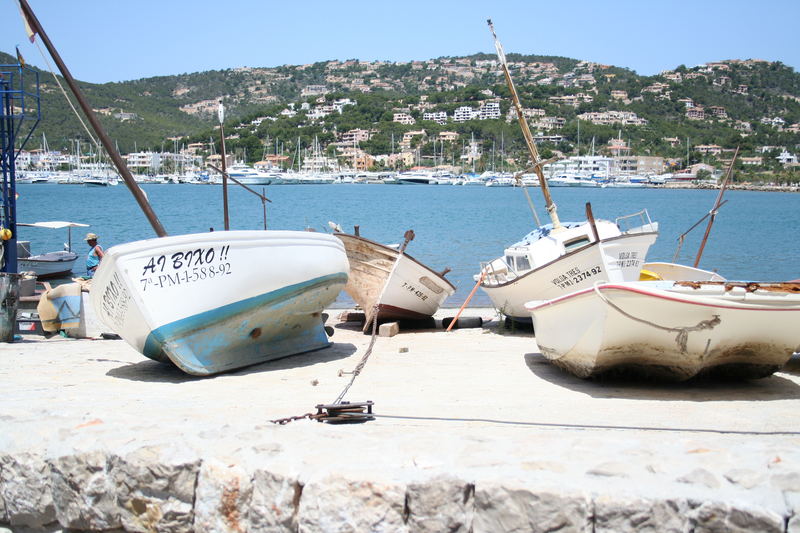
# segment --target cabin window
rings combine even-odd
[[[582,247],[589,244],[591,242],[587,236],[581,236],[564,242],[565,253]]]
[[[516,259],[516,266],[518,271],[530,270],[531,266],[527,256],[518,256]]]

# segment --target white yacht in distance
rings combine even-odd
[[[236,179],[236,180],[245,185],[268,185],[272,183],[275,176],[269,173],[265,173],[257,170],[249,166],[242,162],[237,162],[226,169],[229,176]]]

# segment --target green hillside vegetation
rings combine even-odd
[[[398,63],[349,60],[270,68],[240,68],[100,84],[80,83],[90,102],[121,151],[173,149],[172,138],[181,138],[180,143],[218,141],[215,129],[217,101],[226,104],[226,132],[232,136],[226,148],[252,164],[268,153],[295,154],[299,145],[306,148],[317,142],[332,155],[334,142],[351,129],[372,130],[371,138],[358,146],[371,156],[396,151],[405,132],[424,130],[426,134],[411,141],[424,162],[458,163],[464,144],[474,137],[483,146],[483,168],[502,156],[519,166],[525,163],[525,147],[516,121],[506,121],[510,104],[509,94],[492,54],[477,54],[466,57],[441,57],[433,60]],[[667,74],[641,77],[631,70],[560,57],[508,54],[508,59],[524,108],[543,110],[547,117],[563,119],[563,127],[541,133],[564,136],[561,142],[540,144],[543,155],[587,153],[592,143],[598,152],[620,134],[636,154],[678,159],[681,166],[702,161],[722,168],[727,153],[717,158],[694,150],[697,145],[718,145],[728,151],[740,145],[742,156],[762,156],[756,150],[765,146],[774,148],[763,155],[762,165],[740,167],[748,171],[743,178],[756,179],[755,171],[784,172],[775,158],[781,148],[794,152],[800,145],[797,125],[800,121],[800,75],[784,64],[759,61],[730,61],[690,68],[682,65]],[[42,120],[38,130],[45,133],[51,149],[69,150],[73,140],[87,138],[49,72],[40,72]],[[500,101],[501,119],[452,122],[453,111],[462,106],[478,107],[484,100]],[[583,113],[630,112],[647,121],[646,125],[598,124],[576,118]],[[307,102],[309,109],[343,99],[355,101],[338,112],[311,121],[301,106]],[[445,111],[452,120],[443,125],[423,120],[423,112]],[[687,102],[706,109],[706,118],[697,121],[687,117]],[[395,112],[406,112],[416,119],[416,125],[401,125],[392,121]],[[439,131],[458,132],[459,142],[435,143]],[[555,102],[554,97],[589,95],[576,106]],[[291,117],[280,114],[292,103],[298,113]],[[0,53],[0,64],[16,63],[12,56]],[[782,119],[782,125],[762,123],[764,119]],[[313,93],[313,86],[324,86],[323,97]],[[36,135],[27,148],[37,148]],[[782,179],[794,180],[794,175],[781,174]],[[722,108],[722,115],[711,112]]]

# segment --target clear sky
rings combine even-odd
[[[800,65],[800,0],[575,0],[569,1],[505,0],[351,0],[303,0],[27,0],[76,79],[99,83],[245,66],[258,67],[301,64],[334,59],[389,60],[394,61],[417,60],[495,51],[485,20],[491,17],[506,52],[565,56],[628,68],[647,76],[682,65],[692,66],[712,61],[755,58],[782,62],[797,70]],[[15,0],[0,0],[0,51],[13,54],[17,44],[27,63],[46,68],[39,49],[27,40]]]

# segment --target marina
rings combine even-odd
[[[24,119],[39,121],[39,83],[31,94],[22,88],[23,60],[0,78],[2,101],[2,274],[0,278],[0,375],[5,383],[0,410],[0,530],[25,533],[61,531],[409,531],[800,531],[800,433],[794,424],[800,392],[800,291],[795,194],[726,190],[739,150],[737,146],[719,190],[669,189],[664,177],[545,176],[546,161],[539,153],[492,21],[487,21],[528,153],[528,168],[513,174],[460,175],[422,170],[394,175],[280,172],[227,163],[224,104],[216,101],[221,164],[190,178],[134,176],[25,0],[18,0],[28,33],[39,35],[126,187],[107,174],[59,183],[15,174],[16,136]],[[57,238],[39,230],[86,227],[86,277],[79,274],[70,232],[64,250],[31,257],[29,248],[58,250]],[[494,101],[475,114],[463,106],[460,114],[500,118],[500,104]],[[313,160],[325,161],[315,135]],[[689,235],[707,218],[705,235]],[[397,118],[413,125],[413,116],[397,112]],[[697,251],[693,265],[680,255]],[[51,264],[34,271],[35,261]]]

